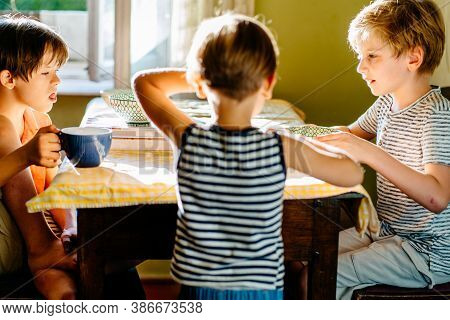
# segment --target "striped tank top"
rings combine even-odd
[[[183,134],[177,168],[179,209],[178,213],[176,239],[171,267],[171,275],[183,285],[221,289],[268,290],[279,290],[283,288],[284,266],[284,255],[281,231],[283,204],[283,193],[286,175],[281,139],[277,133],[265,133],[256,128],[250,128],[242,130],[226,130],[215,125],[205,128],[192,124]]]

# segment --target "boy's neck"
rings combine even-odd
[[[216,117],[215,121],[217,125],[225,129],[236,130],[246,129],[252,126],[251,119],[259,102],[258,96],[250,96],[241,101],[235,100],[222,95],[215,95],[210,99],[208,99],[213,108],[215,109]]]
[[[9,119],[16,129],[17,132],[20,136],[23,132],[23,125],[24,125],[23,121],[24,114],[27,106],[22,104],[17,101],[17,99],[8,92],[0,91],[0,115],[1,115]]]
[[[392,111],[399,111],[406,108],[423,96],[432,89],[429,83],[430,77],[429,75],[419,75],[414,78],[409,79],[399,88],[394,92],[392,94],[394,101],[392,108]]]
[[[217,117],[216,124],[221,127],[225,129],[234,130],[240,130],[245,129],[251,127],[251,118],[244,117],[240,116],[236,117],[237,116],[229,113],[225,114],[221,113],[223,114],[218,114]]]

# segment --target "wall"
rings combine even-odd
[[[446,46],[443,59],[442,60],[440,66],[436,69],[432,78],[432,83],[438,85],[442,87],[450,87],[450,2],[447,0],[435,0],[442,12],[445,24],[446,32]]]
[[[375,100],[367,87],[356,72],[356,58],[347,45],[346,38],[348,25],[351,20],[362,7],[370,1],[364,0],[354,0],[336,1],[332,0],[314,1],[303,1],[287,0],[269,1],[261,0],[256,2],[256,12],[264,16],[271,29],[275,31],[280,50],[279,81],[275,90],[275,95],[291,101],[306,112],[308,122],[324,125],[345,124],[352,122],[360,114]]]
[[[349,47],[346,39],[348,26],[350,22],[363,6],[367,5],[371,1],[365,0],[349,0],[341,1],[329,0],[316,1],[280,0],[275,1],[263,0],[256,0],[255,11],[263,17],[270,28],[275,34],[280,50],[280,65],[278,70],[279,78],[274,93],[275,97],[286,99],[305,111],[307,117],[306,122],[325,126],[351,123],[370,106],[375,99],[371,94],[368,88],[356,71],[356,57]],[[368,168],[365,178],[364,187],[375,197],[375,173]]]
[[[95,97],[91,96],[65,96],[59,95],[58,100],[49,114],[52,119],[54,124],[59,128],[74,126],[79,126],[79,125],[84,114],[85,108],[90,100]]]

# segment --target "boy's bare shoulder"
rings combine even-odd
[[[1,157],[16,149],[20,146],[20,140],[17,132],[12,122],[5,116],[0,114],[0,157]]]
[[[16,133],[15,130],[13,123],[10,120],[10,119],[5,116],[1,114],[0,115],[0,139],[4,138],[4,135],[6,135],[14,133],[17,135],[17,131]]]

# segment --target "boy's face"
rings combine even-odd
[[[374,95],[378,96],[396,92],[406,81],[411,74],[408,68],[408,62],[406,56],[402,55],[397,58],[389,45],[382,41],[379,37],[372,35],[366,40],[359,43],[358,50],[358,55],[359,63],[356,71],[361,74],[363,79],[364,79]]]
[[[33,71],[27,82],[19,77],[15,79],[16,81],[15,89],[17,89],[17,97],[21,103],[31,107],[36,110],[45,113],[49,112],[52,109],[53,105],[57,100],[57,87],[60,82],[60,80],[57,73],[59,66],[55,61],[51,61],[51,53],[47,51],[43,58],[42,63],[37,69]]]

